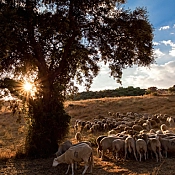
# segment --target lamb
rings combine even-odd
[[[115,152],[116,152],[116,160],[118,160],[119,153],[123,153],[124,151],[125,141],[121,139],[115,139],[112,143],[112,151]]]
[[[141,139],[137,139],[139,140],[136,140],[136,147],[137,153],[138,153],[140,158],[139,159],[140,163],[141,161],[142,156],[141,151],[145,152],[144,153],[144,157],[146,161],[147,153],[147,142],[146,144],[145,140]]]
[[[65,153],[60,156],[56,158],[54,158],[52,166],[57,166],[59,164],[64,163],[68,164],[68,168],[66,172],[66,174],[68,174],[70,166],[71,166],[72,170],[72,175],[74,175],[74,163],[78,162],[82,162],[82,160],[85,164],[85,167],[83,173],[82,171],[82,175],[84,175],[89,167],[90,167],[90,173],[92,173],[93,161],[93,152],[91,147],[85,143],[81,143],[83,144],[78,144],[75,146],[70,147]]]
[[[138,161],[137,158],[136,153],[135,149],[136,151],[135,145],[135,141],[133,137],[129,136],[125,139],[125,159],[126,161],[127,151],[128,149],[131,154],[132,149],[133,151],[134,156],[136,160],[137,161]]]
[[[59,145],[58,149],[59,150],[55,153],[57,157],[63,154],[64,152],[65,154],[65,151],[69,149],[72,145],[72,142],[68,140],[69,141],[66,141],[63,143]]]
[[[76,142],[81,142],[82,138],[82,136],[80,132],[76,132],[75,137],[75,139],[78,141]]]

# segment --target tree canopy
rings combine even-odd
[[[47,121],[58,113],[51,114],[48,112],[62,109],[60,113],[60,118],[54,120],[60,121],[64,120],[61,113],[64,113],[62,104],[66,93],[77,92],[76,84],[84,84],[89,89],[94,77],[97,76],[100,69],[99,63],[108,64],[110,69],[110,75],[120,82],[122,75],[122,69],[135,65],[142,66],[148,66],[154,62],[152,41],[153,37],[153,29],[148,19],[147,10],[139,7],[132,11],[129,9],[125,10],[122,6],[123,0],[85,0],[81,1],[73,0],[5,0],[0,2],[0,30],[1,28],[0,36],[1,40],[0,47],[0,71],[1,87],[8,89],[8,85],[4,87],[4,82],[7,78],[22,82],[26,78],[34,82],[37,87],[37,97],[29,102],[32,111],[33,121],[36,125],[42,121]],[[42,107],[40,113],[45,114],[43,118],[36,115],[39,103]],[[53,139],[59,139],[63,136],[57,135]],[[58,109],[53,107],[58,100]],[[49,131],[48,138],[49,134],[53,134],[54,130]],[[65,123],[70,121],[68,116]],[[52,145],[52,141],[48,142]]]

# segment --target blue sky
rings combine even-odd
[[[135,67],[123,70],[123,75],[121,80],[123,85],[118,84],[109,74],[109,70],[107,66],[103,66],[98,76],[94,80],[92,85],[90,89],[92,91],[96,91],[108,89],[114,89],[122,86],[123,87],[133,86],[134,87],[146,88],[154,86],[160,89],[172,87],[175,83],[175,0],[127,0],[127,3],[123,5],[125,9],[129,8],[132,10],[138,7],[146,7],[148,12],[148,18],[154,29],[154,51],[156,58],[156,63],[151,65],[150,68],[145,67],[141,67],[133,66]],[[84,87],[80,87],[80,91],[84,91]]]

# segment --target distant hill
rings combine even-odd
[[[108,97],[115,97],[132,96],[141,96],[146,94],[146,89],[142,89],[139,87],[134,88],[133,86],[129,86],[126,88],[120,87],[113,90],[109,90],[93,91],[81,92],[74,95],[68,96],[67,100],[77,100],[75,101],[79,100],[94,99]]]

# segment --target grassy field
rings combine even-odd
[[[20,123],[15,121],[18,121],[18,116],[14,116],[10,113],[6,107],[2,107],[0,115],[0,174],[24,174],[28,175],[39,174],[58,174],[60,175],[65,173],[66,169],[65,165],[61,165],[54,168],[52,166],[53,157],[46,159],[36,159],[32,160],[24,159],[16,159],[12,158],[17,154],[15,153],[20,154],[23,150],[24,140],[25,142],[26,126],[25,120],[22,116]],[[71,122],[71,126],[73,125],[76,119],[88,121],[92,120],[95,118],[100,119],[104,118],[108,116],[108,112],[114,113],[118,112],[122,113],[131,112],[135,112],[141,114],[166,114],[170,115],[175,116],[175,96],[141,96],[137,97],[107,98],[76,101],[65,101],[65,107],[66,111],[72,116]],[[109,160],[101,161],[96,154],[96,146],[93,146],[94,152],[94,160],[95,165],[93,170],[93,174],[110,175],[117,175],[115,174],[127,175],[129,174],[134,175],[138,174],[143,175],[152,175],[156,174],[163,175],[174,175],[175,173],[174,163],[175,159],[172,155],[158,163],[154,159],[150,159],[146,161],[142,162],[137,162],[133,160],[121,161],[115,162],[117,161],[109,157]],[[83,133],[83,140],[89,140],[94,143],[97,136],[105,133],[96,133],[94,134],[86,132],[88,133]],[[72,142],[76,142],[74,138],[74,131],[70,126],[70,133],[66,139],[70,139]],[[83,170],[83,166],[80,166],[76,172],[80,175]],[[172,129],[174,132],[174,128],[169,128]]]

